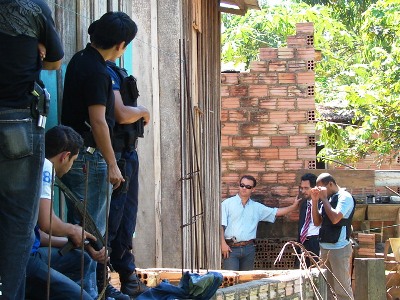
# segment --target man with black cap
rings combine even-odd
[[[72,126],[84,139],[84,146],[81,150],[70,172],[63,177],[64,183],[68,186],[82,199],[86,199],[88,211],[95,221],[100,231],[104,234],[106,230],[106,219],[107,203],[112,191],[107,179],[108,175],[113,189],[117,188],[124,180],[122,175],[117,165],[115,154],[112,147],[112,129],[115,123],[114,110],[114,97],[111,79],[107,71],[106,60],[115,60],[123,55],[128,44],[132,41],[136,34],[136,25],[130,17],[122,12],[108,12],[89,26],[88,32],[90,36],[90,42],[85,49],[75,54],[69,64],[66,71],[61,120],[64,125]],[[130,299],[127,295],[121,293],[108,284],[106,288],[106,296],[112,297],[116,299]],[[68,222],[80,223],[80,218],[71,207],[68,212]],[[97,281],[101,283],[105,274],[97,271]],[[87,172],[88,174],[87,185],[85,181]]]

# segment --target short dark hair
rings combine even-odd
[[[312,187],[312,188],[316,186],[316,182],[317,176],[315,174],[309,173],[307,173],[302,176],[301,177],[301,181],[309,181],[310,183],[310,187]]]
[[[317,182],[321,182],[325,185],[330,184],[328,183],[333,182],[336,186],[337,184],[335,180],[331,174],[327,173],[323,173],[321,174],[317,177]]]
[[[137,33],[138,29],[136,24],[126,13],[120,12],[107,12],[99,19],[95,21],[90,25],[88,29],[88,33],[90,36],[90,40],[93,45],[101,49],[109,49],[118,44],[125,41],[125,47],[134,39]]]
[[[81,136],[75,130],[70,127],[62,125],[58,125],[46,131],[45,138],[45,158],[49,159],[65,151],[71,152],[71,157],[77,154],[79,150],[83,145],[83,140]]]
[[[253,188],[256,187],[257,182],[256,181],[256,180],[253,176],[249,175],[243,175],[240,179],[240,183],[242,180],[243,179],[247,179],[253,181]]]

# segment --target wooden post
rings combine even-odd
[[[380,258],[356,258],[354,262],[355,268],[354,267],[355,275],[355,290],[354,292],[356,300],[386,300],[385,281],[385,275],[384,260]]]

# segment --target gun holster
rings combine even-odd
[[[31,111],[32,117],[38,120],[38,124],[37,122],[38,127],[40,127],[45,128],[47,117],[49,113],[50,101],[50,95],[42,82],[37,82],[35,81],[32,88],[31,93],[35,98],[31,105]]]

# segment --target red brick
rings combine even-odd
[[[221,113],[220,118],[221,122],[225,122],[228,121],[228,111],[224,110],[221,110]]]
[[[247,97],[245,97],[241,99],[240,104],[242,108],[249,107],[253,107],[258,108],[259,106],[259,99],[256,97],[251,98]]]
[[[314,33],[314,27],[312,22],[303,22],[299,23],[296,23],[296,31],[297,35],[302,34],[309,34],[313,35]]]
[[[295,109],[295,105],[296,99],[294,98],[278,98],[277,101],[277,109],[282,110],[290,110]]]
[[[227,167],[229,171],[243,171],[247,170],[248,166],[246,161],[235,161],[233,160],[228,162],[228,166]]]
[[[315,56],[315,49],[313,48],[298,48],[296,54],[297,59],[312,60],[314,60]]]
[[[278,159],[279,157],[279,149],[275,148],[267,148],[263,149],[260,149],[260,157],[263,159],[269,160],[270,159]]]
[[[287,112],[283,111],[271,111],[269,114],[269,122],[275,124],[287,123]]]
[[[248,171],[251,172],[265,172],[266,170],[265,166],[265,162],[261,161],[248,161]]]
[[[295,60],[297,61],[288,61],[288,71],[294,72],[297,71],[307,71],[307,63],[304,61],[299,61]]]
[[[297,211],[293,211],[288,214],[287,214],[284,216],[288,222],[298,222],[299,218],[299,213]]]
[[[274,62],[270,62],[268,65],[268,71],[271,72],[283,72],[287,70],[287,66],[286,61],[276,61]]]
[[[220,93],[221,97],[229,96],[229,87],[226,85],[221,85],[220,89]]]
[[[295,55],[295,49],[291,48],[287,48],[283,47],[282,48],[278,48],[278,59],[293,59]]]
[[[234,110],[230,110],[228,113],[229,117],[229,121],[234,121],[239,122],[244,121],[248,121],[248,113],[245,111]]]
[[[251,124],[245,124],[241,125],[241,131],[243,135],[255,135],[259,134],[259,124],[249,123]]]
[[[260,48],[259,51],[259,56],[260,60],[272,60],[277,58],[278,56],[278,49],[276,48]]]
[[[276,73],[260,73],[258,79],[259,77],[258,83],[263,84],[278,84],[278,74]]]
[[[313,146],[312,148],[304,148],[298,149],[298,157],[304,159],[310,159],[315,160],[316,158],[316,150]]]
[[[267,111],[263,111],[259,110],[260,111],[255,111],[251,112],[250,118],[252,122],[259,123],[265,123],[269,121],[269,113]]]
[[[304,161],[302,160],[297,160],[295,161],[286,161],[284,167],[285,170],[296,170],[303,169],[304,167]]]
[[[295,110],[297,111],[288,111],[288,122],[304,122],[308,120],[308,115],[307,111],[299,111]]]
[[[225,122],[225,123],[221,125],[221,134],[224,135],[238,135],[239,133],[239,128],[238,123],[231,123]]]
[[[289,145],[292,147],[307,147],[308,145],[308,136],[296,135],[294,135],[289,137]]]
[[[232,137],[228,137],[228,136],[221,135],[221,147],[229,147],[233,146],[233,142]]]
[[[278,130],[278,125],[276,124],[260,124],[260,128],[259,130],[261,135],[273,135],[277,134]]]
[[[271,146],[279,147],[283,147],[288,146],[288,137],[286,136],[272,136],[271,139]]]
[[[251,73],[245,72],[247,73],[241,73],[239,77],[239,83],[242,84],[257,84],[258,82],[258,74]]]
[[[239,96],[247,96],[248,90],[247,86],[229,86],[229,95],[232,96],[236,97]]]
[[[221,150],[221,155],[223,160],[236,160],[240,158],[240,150],[238,149],[226,149],[222,151]]]
[[[304,36],[287,36],[287,46],[290,47],[294,48],[303,47],[307,46],[307,38]]]
[[[271,192],[273,196],[288,196],[289,194],[289,188],[286,186],[275,186],[271,187]]]
[[[223,174],[222,173],[221,179],[221,183],[224,184],[236,184],[238,183],[240,178],[239,174],[235,173],[232,173],[228,172]]]
[[[242,158],[251,159],[256,159],[260,158],[260,149],[255,148],[251,148],[249,149],[241,149],[241,156]]]
[[[277,180],[277,173],[267,172],[269,173],[264,173],[261,177],[261,181],[262,183],[266,183],[268,184],[275,183],[279,182]]]
[[[278,73],[278,80],[279,84],[295,83],[296,81],[296,74],[294,73]]]
[[[315,130],[315,125],[314,123],[311,123],[307,124],[299,124],[299,129],[298,127],[299,134],[315,134],[316,128]]]
[[[315,108],[315,98],[313,97],[309,97],[305,98],[298,98],[297,101],[297,105],[298,109],[305,110],[305,109],[310,110],[314,110]]]
[[[300,84],[309,84],[313,85],[315,82],[315,73],[312,71],[308,71],[310,72],[305,72],[297,73],[297,83]]]
[[[250,147],[251,145],[251,138],[249,137],[233,137],[232,139],[232,143],[234,147]]]
[[[299,97],[303,98],[308,97],[308,91],[307,86],[289,86],[288,89],[288,97]]]
[[[284,164],[284,160],[268,160],[266,163],[267,172],[268,171],[282,171],[283,169]]]
[[[229,160],[226,160],[222,159],[221,162],[221,169],[222,171],[226,171],[228,168],[227,164]]]
[[[285,86],[271,86],[269,89],[269,93],[270,97],[287,97],[288,95],[288,88]]]
[[[249,69],[250,67],[250,72],[267,72],[267,62],[265,61],[251,61],[250,64]]]
[[[264,85],[251,85],[248,90],[249,96],[254,97],[264,97],[268,96],[268,87]]]
[[[285,183],[294,184],[296,183],[296,173],[279,173],[278,176],[278,182],[281,184]],[[293,203],[293,199],[291,199],[291,203]]]
[[[293,134],[297,134],[297,126],[294,124],[280,124],[278,128],[278,134],[288,135]]]
[[[293,160],[297,159],[297,149],[295,148],[279,148],[279,159],[286,160]]]
[[[225,97],[221,98],[221,108],[223,109],[236,108],[240,107],[240,98],[236,97]]]
[[[255,147],[267,147],[271,146],[271,141],[269,137],[265,136],[255,136],[254,138],[253,136],[252,146]]]
[[[277,99],[273,98],[267,98],[265,99],[259,99],[259,105],[260,109],[264,109],[275,110],[277,106]]]
[[[226,84],[237,84],[239,83],[238,76],[239,78],[239,73],[224,73],[222,74],[221,75],[221,83]]]

